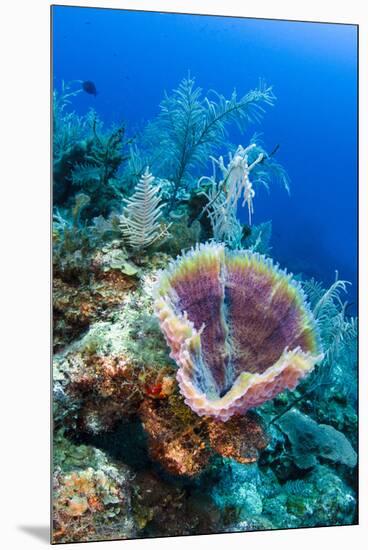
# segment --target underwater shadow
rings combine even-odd
[[[123,421],[116,425],[114,431],[93,435],[86,433],[81,433],[77,439],[77,444],[81,444],[91,445],[99,448],[106,452],[115,460],[122,462],[137,471],[147,469],[151,464],[151,460],[149,457],[147,445],[147,436],[143,429],[141,421],[137,418],[132,418],[129,422]]]
[[[30,525],[28,526],[22,525],[18,526],[17,525],[17,529],[24,532],[45,543],[49,546],[50,540],[50,531],[49,526],[44,525],[42,526],[38,526]]]

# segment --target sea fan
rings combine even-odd
[[[153,184],[155,178],[149,172],[147,168],[144,174],[139,181],[132,196],[128,199],[124,199],[126,205],[120,219],[120,225],[122,233],[130,247],[137,250],[141,250],[146,248],[161,238],[167,235],[168,226],[162,225],[160,221],[162,214],[162,210],[165,205],[161,200],[160,191],[160,187]]]

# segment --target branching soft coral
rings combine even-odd
[[[146,133],[146,141],[150,144],[152,161],[159,174],[163,173],[172,183],[172,195],[168,207],[171,211],[176,204],[178,191],[184,186],[188,186],[191,182],[195,168],[205,165],[209,156],[218,147],[222,145],[227,133],[228,125],[235,123],[242,131],[249,122],[259,121],[265,111],[264,106],[273,105],[275,98],[271,88],[262,83],[257,88],[238,98],[235,90],[229,99],[213,91],[209,93],[209,97],[202,97],[202,90],[195,86],[195,80],[189,77],[182,80],[178,88],[173,91],[172,95],[165,97],[161,104],[161,112],[155,121],[148,126]],[[164,155],[159,153],[165,151]]]
[[[214,239],[218,242],[223,242],[231,248],[238,248],[242,245],[243,233],[243,228],[237,217],[238,203],[243,207],[247,204],[249,222],[251,226],[253,210],[253,200],[255,196],[255,185],[263,184],[268,190],[270,181],[278,178],[289,193],[289,180],[286,172],[282,166],[273,160],[273,154],[277,149],[269,155],[258,142],[254,141],[244,149],[240,144],[233,155],[230,151],[227,165],[221,155],[218,159],[211,157],[213,164],[213,173],[211,177],[204,176],[199,179],[198,184],[199,195],[205,196],[208,201],[197,219],[201,219],[204,214],[210,219]],[[220,169],[222,179],[218,182],[216,172],[216,166]],[[253,138],[258,140],[258,135]]]
[[[87,129],[86,120],[82,117],[77,116],[75,112],[68,111],[68,107],[71,103],[71,99],[80,93],[81,89],[73,90],[71,84],[63,81],[60,92],[54,91],[53,96],[53,152],[54,162],[60,160],[63,155],[77,142],[85,137]]]
[[[205,176],[201,178],[198,183],[199,186],[205,182],[210,185],[208,191],[203,190],[202,192],[209,201],[203,212],[207,211],[211,222],[214,239],[218,242],[223,242],[227,244],[232,248],[237,248],[241,246],[242,232],[242,227],[237,218],[237,209],[239,200],[242,196],[242,207],[247,203],[250,224],[253,211],[253,200],[255,193],[249,176],[252,170],[264,159],[264,153],[259,153],[257,157],[253,162],[249,164],[248,159],[249,152],[257,146],[254,143],[245,148],[239,145],[233,157],[229,152],[229,163],[225,165],[223,158],[215,159],[211,157],[213,161],[213,176],[209,178]],[[219,167],[223,177],[219,183],[216,179],[216,165]]]
[[[149,172],[147,167],[145,174],[142,177],[137,185],[134,193],[130,199],[124,199],[126,206],[121,217],[121,230],[130,247],[138,251],[146,248],[163,237],[167,235],[168,226],[163,226],[160,222],[162,215],[162,210],[165,204],[161,201],[160,192],[160,187],[154,184],[154,177]]]
[[[226,202],[226,196],[221,187],[222,181],[217,183],[214,179],[209,189],[201,191],[201,194],[205,196],[208,202],[203,211],[203,213],[207,212],[211,225],[214,239],[218,242],[223,242],[231,248],[236,248],[240,247],[243,233],[242,227],[236,216],[236,205],[230,204]]]
[[[110,214],[113,208],[118,206],[120,198],[120,188],[121,184],[118,178],[118,173],[121,167],[129,158],[129,154],[125,151],[131,140],[126,138],[125,126],[115,126],[104,130],[103,123],[92,108],[85,116],[78,116],[71,108],[72,99],[82,90],[73,90],[72,85],[63,83],[61,93],[54,91],[53,110],[53,160],[54,204],[60,207],[67,208],[71,206],[75,197],[79,192],[86,193],[90,196],[91,200],[85,212],[85,216],[91,219],[95,216]]]
[[[88,195],[80,193],[75,197],[74,204],[70,211],[62,212],[56,208],[53,217],[53,255],[54,265],[63,271],[70,268],[74,264],[81,266],[86,255],[92,248],[92,244],[88,228],[85,223],[81,221],[81,215],[84,209],[88,206],[90,199]]]
[[[271,183],[277,182],[290,194],[290,179],[284,167],[274,159],[279,147],[278,143],[271,153],[267,152],[262,143],[261,137],[262,133],[254,133],[250,141],[255,146],[250,150],[248,150],[248,163],[251,164],[262,154],[262,162],[257,163],[254,167],[252,174],[253,187],[256,187],[261,184],[269,190]]]
[[[348,281],[339,280],[336,272],[336,280],[326,291],[321,284],[313,279],[304,283],[304,289],[310,299],[313,312],[319,326],[322,344],[325,357],[323,362],[317,369],[309,381],[308,386],[309,391],[319,391],[327,386],[338,388],[346,395],[355,396],[357,386],[357,318],[346,316],[347,303],[342,302],[341,293],[347,292]]]

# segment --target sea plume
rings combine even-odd
[[[181,188],[188,189],[196,178],[196,171],[197,167],[206,165],[209,156],[226,141],[229,127],[234,124],[243,132],[250,123],[260,122],[268,106],[273,106],[276,98],[271,87],[261,80],[258,86],[239,98],[235,89],[229,98],[210,90],[207,95],[203,96],[202,89],[196,86],[194,78],[187,77],[181,81],[177,89],[173,90],[172,94],[166,95],[160,105],[160,115],[146,128],[144,139],[148,146],[156,173],[165,175],[169,174],[173,184],[172,195],[167,207],[170,211],[176,205]]]
[[[146,248],[166,235],[168,227],[160,223],[164,203],[161,201],[159,185],[153,185],[155,179],[147,168],[137,185],[134,193],[131,198],[125,200],[126,205],[120,220],[120,224],[122,233],[130,247],[137,250],[141,250]]]

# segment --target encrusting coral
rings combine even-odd
[[[202,472],[210,463],[215,454],[225,457],[229,457],[240,463],[250,463],[258,461],[259,453],[267,446],[268,440],[260,419],[249,414],[241,417],[235,416],[225,423],[206,417],[200,417],[184,404],[183,398],[175,388],[174,392],[158,402],[146,397],[140,406],[139,414],[148,437],[148,448],[151,458],[159,463],[168,472],[174,475],[192,477]]]
[[[259,418],[257,418],[250,413],[242,416],[234,416],[225,423],[211,419],[207,421],[209,440],[212,449],[222,456],[232,458],[237,462],[245,464],[256,462],[261,451],[267,447],[268,440]]]
[[[111,462],[102,451],[89,446],[72,444],[61,433],[57,433],[54,442],[56,449],[54,453],[53,502],[53,543],[60,543],[101,540],[117,537],[122,538],[131,538],[135,533],[135,527],[131,511],[131,494],[130,481],[132,477],[132,473],[126,465]]]
[[[205,428],[204,423],[189,413],[190,422],[181,419],[176,406],[168,404],[155,402],[146,398],[140,408],[140,415],[144,428],[148,435],[148,448],[151,457],[162,465],[165,470],[175,475],[183,475],[192,476],[198,474],[204,467],[208,465],[211,454],[207,447],[203,436]]]
[[[82,359],[81,368],[76,369],[70,373],[70,384],[67,392],[80,402],[80,409],[78,415],[79,430],[95,433],[112,429],[118,420],[128,417],[136,412],[141,398],[141,393],[137,378],[139,373],[122,357],[92,355],[87,355]]]
[[[113,262],[117,260],[111,253],[108,266],[104,261],[107,254],[96,253],[88,258],[89,268],[88,280],[80,280],[78,285],[75,280],[70,280],[69,273],[55,271],[53,282],[54,345],[54,349],[58,350],[77,337],[97,320],[110,317],[115,308],[122,304],[124,297],[137,286],[136,268],[124,260],[118,264]],[[109,251],[114,253],[114,248]]]
[[[90,338],[61,353],[56,356],[54,362],[54,421],[57,426],[61,421],[65,429],[72,433],[77,432],[95,435],[113,430],[120,421],[129,421],[133,416],[137,415],[143,399],[147,397],[153,400],[162,400],[170,396],[176,388],[176,383],[172,366],[162,367],[152,366],[143,368],[129,360],[129,354],[119,353],[104,354],[98,348],[98,344]]]
[[[272,398],[285,389],[294,389],[300,379],[306,376],[324,356],[320,353],[317,328],[300,287],[292,281],[290,276],[273,265],[272,261],[250,251],[226,252],[224,245],[208,244],[199,246],[174,262],[159,277],[156,292],[155,311],[171,351],[171,357],[179,364],[177,378],[186,403],[198,414],[211,416],[226,421],[235,413],[242,413]]]

